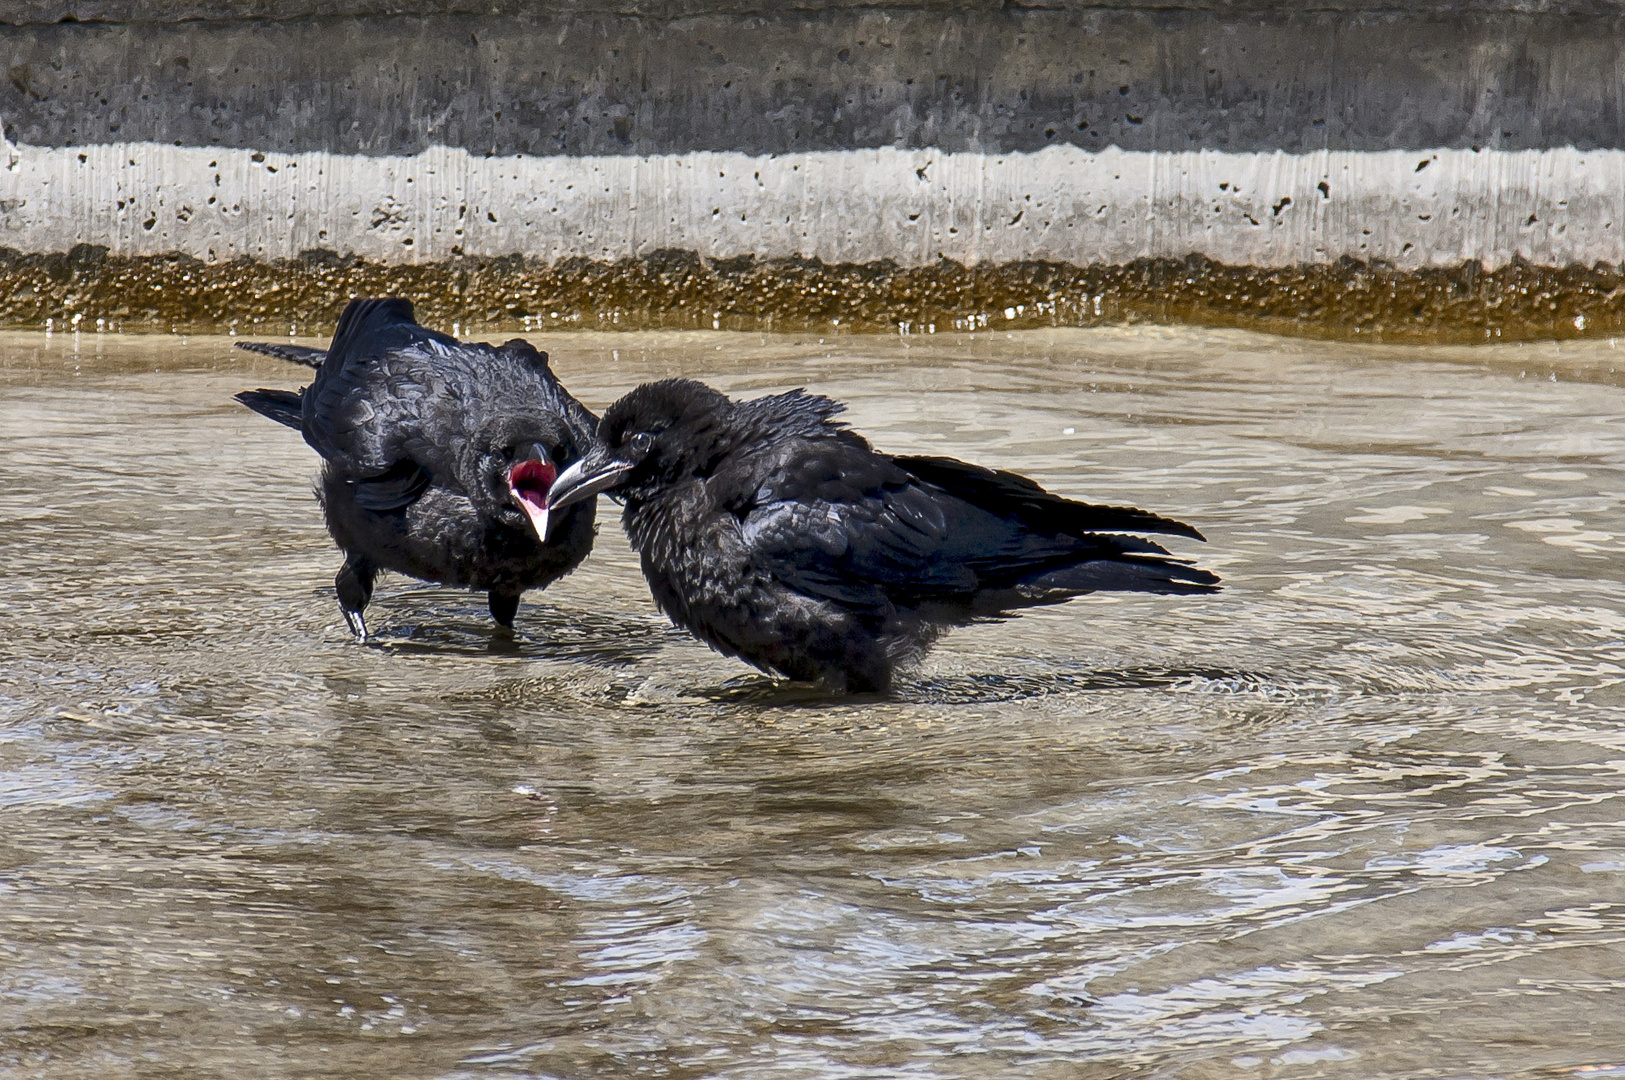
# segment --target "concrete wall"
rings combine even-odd
[[[14,149],[15,168],[0,175],[0,245],[24,251],[64,251],[80,243],[106,247],[116,256],[186,255],[199,259],[286,259],[317,249],[389,263],[425,263],[465,256],[624,260],[675,248],[713,258],[812,258],[828,263],[1007,263],[1025,260],[1114,264],[1198,254],[1229,264],[1270,268],[1356,257],[1414,270],[1477,261],[1491,268],[1518,259],[1550,266],[1625,262],[1625,152],[1463,150],[1283,153],[1085,151],[1069,146],[1005,155],[888,149],[759,155],[707,152],[653,156],[481,156],[438,146],[412,157],[282,153],[120,143],[100,146]]]
[[[928,265],[1045,262],[1082,267],[1197,256],[1258,269],[1374,260],[1403,272],[1519,261],[1554,267],[1625,263],[1625,9],[1615,3],[1462,3],[1393,9],[1357,0],[1306,11],[1263,3],[1020,8],[927,3],[909,7],[663,4],[364,4],[359,1],[235,0],[225,4],[131,0],[7,0],[0,5],[1,243],[16,258],[92,245],[118,259],[279,260],[317,249],[393,266],[472,258],[639,260],[673,248],[712,258]]]
[[[1107,5],[1094,0],[1050,0],[1014,5],[1001,0],[910,0],[887,3],[874,0],[549,0],[545,3],[534,0],[7,0],[0,4],[0,27],[70,22],[131,24],[194,21],[289,20],[327,16],[550,16],[613,15],[667,21],[705,15],[748,16],[864,11],[963,13],[1012,10],[1208,12],[1229,16],[1268,16],[1303,10],[1342,14],[1411,15],[1459,13],[1497,14],[1588,15],[1619,13],[1622,0],[1316,0],[1311,4],[1284,4],[1279,0],[1121,0]]]
[[[889,147],[1006,154],[1068,144],[1084,149],[1256,151],[1625,148],[1625,12],[1562,16],[1472,12],[1267,14],[1105,9],[1012,9],[958,11],[869,9],[656,18],[608,15],[313,16],[295,19],[20,25],[0,36],[0,116],[18,144],[59,147],[125,142],[378,155],[416,154],[434,145],[502,155],[678,154],[705,150],[759,154]]]

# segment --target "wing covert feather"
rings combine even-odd
[[[1189,526],[1136,509],[1090,506],[1054,496],[1026,478],[939,458],[889,458],[843,440],[826,438],[782,441],[737,465],[760,480],[735,487],[751,493],[734,508],[753,564],[797,591],[861,611],[881,612],[891,605],[966,598],[983,589],[1009,589],[1033,582],[1103,580],[1101,575],[1055,578],[1056,570],[1082,561],[1113,562],[1129,559],[1147,567],[1163,567],[1167,550],[1147,538],[1116,533],[1127,528],[1195,535]]]
[[[896,599],[958,593],[976,588],[977,574],[956,552],[951,532],[953,506],[944,506],[934,493],[886,458],[842,439],[795,440],[773,446],[770,460],[753,462],[761,479],[741,517],[743,539],[754,563],[795,590],[859,610],[882,611]]]

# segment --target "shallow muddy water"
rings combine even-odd
[[[1028,473],[1065,495],[1142,505],[1195,523],[1211,542],[1179,546],[1227,579],[1221,596],[1095,598],[951,634],[890,700],[838,700],[764,678],[672,631],[654,611],[608,502],[596,552],[578,573],[522,605],[516,643],[493,636],[482,597],[386,578],[369,616],[377,642],[352,643],[331,594],[336,559],[309,491],[316,460],[297,437],[233,403],[238,388],[299,385],[301,371],[209,339],[3,336],[0,347],[0,1074],[23,1076],[758,1077],[1350,1077],[1625,1075],[1625,362],[1606,342],[1492,350],[1360,348],[1216,333],[1144,330],[828,339],[709,334],[547,336],[557,371],[594,408],[641,380],[683,372],[743,396],[804,385],[851,402],[850,420],[885,450],[949,454]]]

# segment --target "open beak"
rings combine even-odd
[[[631,463],[614,458],[603,447],[597,447],[557,476],[547,494],[547,506],[554,511],[585,500],[616,487],[635,466]]]
[[[507,478],[510,498],[527,517],[539,541],[545,544],[549,527],[549,490],[558,475],[555,467],[548,460],[519,460],[510,468]]]

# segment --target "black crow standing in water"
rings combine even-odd
[[[247,407],[299,431],[325,461],[317,488],[329,532],[347,558],[335,581],[342,612],[357,638],[368,637],[363,614],[380,569],[428,581],[487,591],[491,615],[503,627],[511,627],[523,591],[546,586],[575,568],[590,550],[594,533],[594,507],[589,503],[548,519],[546,493],[559,472],[589,448],[597,420],[566,391],[548,367],[547,356],[519,338],[500,346],[462,342],[416,324],[410,302],[394,298],[350,301],[326,351],[279,344],[238,343],[242,347],[317,367],[313,383],[299,392],[259,389],[235,395]]]
[[[864,439],[833,419],[845,406],[801,391],[737,402],[695,381],[669,380],[639,386],[606,410],[594,448],[557,478],[548,496],[552,514],[608,491],[625,500],[623,521],[660,610],[718,651],[794,679],[820,681],[837,690],[885,691],[898,664],[919,657],[945,628],[1099,590],[1184,594],[1216,592],[1220,578],[1171,556],[1162,546],[1131,533],[1163,533],[1203,539],[1194,527],[1138,509],[1090,505],[1055,496],[1027,478],[939,457],[895,457],[873,451]]]

